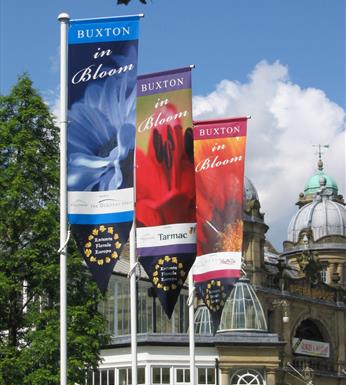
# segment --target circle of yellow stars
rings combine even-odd
[[[217,311],[220,310],[225,303],[226,294],[224,291],[224,287],[221,282],[222,281],[216,280],[212,280],[207,284],[206,293],[206,304],[209,309],[213,311]],[[211,300],[210,293],[211,289],[212,290],[216,288],[220,288],[221,298],[220,302],[217,303]]]
[[[177,284],[182,286],[186,277],[186,272],[182,269],[184,268],[183,263],[179,262],[177,258],[178,257],[171,257],[167,255],[163,258],[160,258],[155,266],[155,269],[153,273],[152,281],[153,283],[157,288],[162,290],[166,292],[170,290],[174,290],[178,288]],[[177,278],[177,283],[178,284],[172,283],[167,284],[160,282],[159,276],[159,272],[160,268],[164,266],[166,264],[173,264],[177,266],[178,277]]]
[[[86,242],[84,246],[84,253],[89,262],[93,264],[97,264],[99,266],[103,266],[104,264],[108,264],[113,260],[120,258],[118,252],[122,245],[120,241],[119,234],[114,232],[114,226],[107,226],[101,225],[97,228],[94,228],[89,235]],[[107,235],[111,235],[113,239],[114,243],[115,250],[110,255],[106,255],[101,257],[97,257],[93,255],[92,248],[94,242],[95,244],[95,237],[100,236],[98,235],[107,233]]]

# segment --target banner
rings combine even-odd
[[[196,190],[197,256],[193,269],[193,277],[198,293],[204,301],[210,312],[215,335],[219,325],[223,308],[227,298],[237,280],[240,276],[243,234],[243,223],[242,219],[243,203],[244,165],[247,118],[194,122],[194,153]]]
[[[179,294],[195,258],[196,252],[195,223],[195,194],[193,157],[191,67],[138,77],[136,151],[136,226],[137,252],[140,261],[154,286],[158,297],[166,314],[170,319]]]
[[[139,22],[139,16],[83,20],[71,20],[68,38],[68,110],[68,174],[67,178],[68,198],[68,219],[80,250],[101,292],[105,292],[114,267],[128,239],[133,220],[133,171],[135,136],[137,59]]]
[[[309,356],[329,358],[330,356],[330,344],[325,342],[296,338],[294,337],[292,340],[292,349],[295,354],[305,355]]]

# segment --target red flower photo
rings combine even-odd
[[[236,138],[197,140],[194,148],[195,154],[196,176],[197,230],[198,237],[197,248],[197,255],[200,255],[222,251],[241,251],[243,233],[242,214],[244,156],[245,146],[245,137],[238,137]]]
[[[136,216],[137,226],[157,226],[166,224],[195,222],[195,185],[193,161],[193,141],[192,128],[183,129],[180,115],[173,103],[169,103],[156,109],[153,118],[153,123],[158,120],[164,124],[155,126],[151,129],[147,154],[140,148],[136,147]]]

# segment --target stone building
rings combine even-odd
[[[246,274],[239,281],[226,302],[218,332],[212,336],[208,310],[197,301],[195,310],[196,358],[196,385],[297,385],[301,384],[320,385],[346,385],[346,221],[345,204],[335,181],[323,171],[323,162],[319,160],[317,172],[309,179],[297,202],[298,209],[288,226],[288,234],[281,253],[277,252],[266,239],[267,226],[260,205],[258,194],[252,183],[245,177],[244,200],[244,247],[243,254]],[[149,281],[142,270],[138,274],[138,373],[138,385],[190,385],[187,290],[183,290],[179,298],[171,320],[164,315]],[[98,371],[88,375],[86,385],[131,385],[130,316],[128,262],[125,257],[117,265],[109,286],[108,298],[100,307],[108,321],[108,330],[112,336],[111,344],[102,351],[103,361]]]

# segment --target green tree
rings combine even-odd
[[[52,115],[40,96],[33,88],[32,83],[27,75],[23,75],[8,96],[0,96],[0,299],[0,385],[48,385],[59,384],[59,256],[57,252],[59,245],[59,170],[58,131]],[[69,384],[84,384],[85,372],[97,366],[99,359],[98,350],[106,342],[104,318],[97,312],[97,306],[100,296],[95,284],[84,266],[74,244],[70,241],[68,261],[68,372]]]

